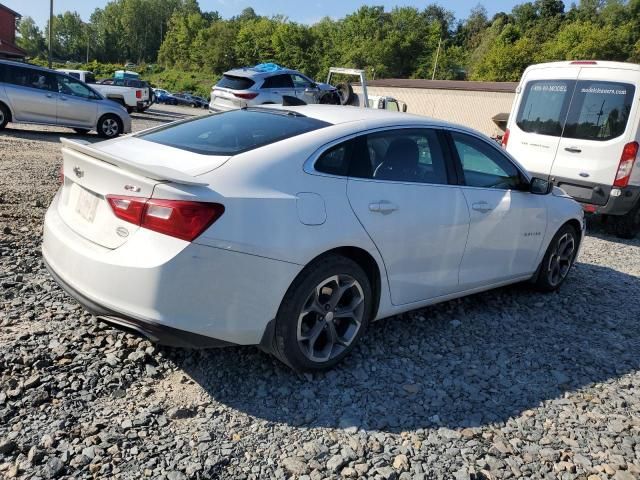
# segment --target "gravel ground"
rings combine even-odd
[[[597,224],[592,227],[575,269],[560,293],[541,295],[521,284],[432,307],[374,324],[353,355],[333,371],[324,374],[299,376],[253,347],[193,352],[162,348],[96,321],[55,285],[42,264],[40,250],[43,216],[57,186],[61,136],[79,137],[67,129],[11,127],[0,134],[0,478],[228,478],[232,479],[295,478],[451,479],[538,478],[626,480],[640,478],[640,240],[622,241],[604,234]],[[198,111],[165,108],[133,117],[136,130]]]

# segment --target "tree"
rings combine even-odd
[[[16,41],[18,46],[25,50],[30,57],[37,57],[46,53],[46,46],[43,34],[32,18],[27,16],[21,19],[18,25],[18,36]]]

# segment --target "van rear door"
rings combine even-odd
[[[577,66],[534,68],[526,71],[518,88],[509,122],[509,135],[506,149],[526,168],[534,175],[545,178],[549,177],[558,147],[577,78],[581,69]]]
[[[615,178],[624,145],[633,140],[632,123],[628,118],[635,118],[637,106],[633,101],[635,93],[638,87],[629,70],[608,68],[591,68],[581,70],[569,110],[563,133],[552,169],[552,180],[577,200],[596,205],[606,205]]]

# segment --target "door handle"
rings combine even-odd
[[[374,202],[369,204],[369,211],[373,212],[385,214],[389,214],[397,210],[398,210],[398,206],[386,200],[382,200],[378,202]]]
[[[477,202],[472,204],[472,209],[481,213],[487,213],[493,210],[493,208],[491,208],[487,202],[483,201],[479,202]]]
[[[564,150],[571,153],[581,153],[581,149],[574,147],[565,147]]]

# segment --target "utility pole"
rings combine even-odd
[[[439,54],[441,46],[442,37],[440,37],[439,42],[437,49],[432,76],[432,80],[436,79],[435,78],[436,71],[438,62]]]
[[[50,13],[49,18],[48,41],[48,66],[51,70],[52,66],[52,43],[53,21],[53,0],[50,0]]]
[[[86,26],[87,43],[86,58],[86,62],[88,65],[89,61],[89,53],[90,35],[91,31],[89,22],[85,24]]]

